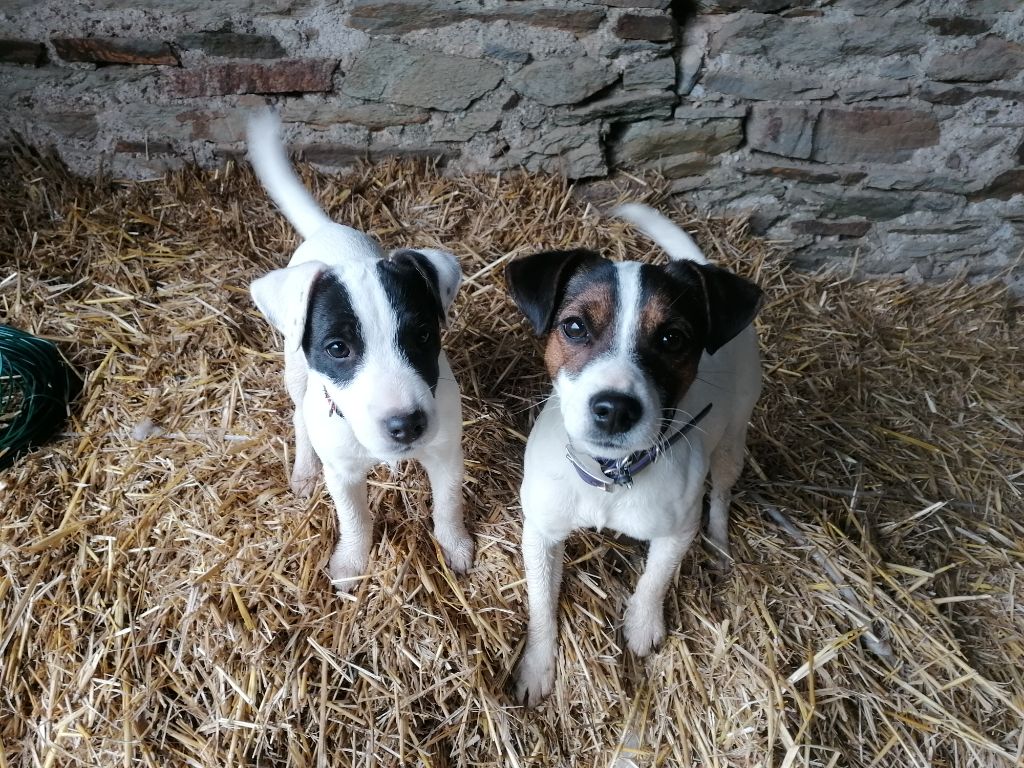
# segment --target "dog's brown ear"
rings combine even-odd
[[[328,269],[323,262],[313,261],[290,267],[275,270],[256,280],[250,285],[250,291],[256,305],[272,325],[285,336],[286,344],[296,347],[300,346],[308,309],[311,289],[318,276]]]
[[[752,322],[763,302],[763,291],[752,282],[723,268],[709,264],[698,264],[691,261],[680,260],[671,262],[665,269],[684,279],[688,277],[682,273],[689,272],[690,282],[694,276],[700,285],[704,298],[707,333],[704,347],[708,354],[713,354],[737,335]]]
[[[517,306],[533,327],[538,336],[550,330],[553,319],[570,279],[581,268],[591,268],[605,260],[598,253],[583,249],[574,249],[565,251],[547,251],[514,260],[505,268],[505,278],[508,291]]]

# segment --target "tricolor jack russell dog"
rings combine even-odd
[[[711,473],[709,539],[724,556],[728,556],[727,526],[731,489],[741,472],[748,420],[761,389],[760,359],[753,323],[763,292],[749,281],[708,263],[696,244],[671,221],[643,205],[625,205],[615,211],[655,240],[671,257],[665,267],[631,262],[614,263],[586,249],[541,253],[512,261],[505,271],[510,294],[538,335],[549,333],[544,360],[555,388],[528,438],[521,494],[524,517],[522,544],[529,601],[527,640],[515,677],[517,699],[532,705],[551,692],[555,671],[558,602],[565,540],[577,527],[609,528],[650,543],[647,564],[626,607],[623,633],[630,650],[643,657],[662,642],[665,635],[663,600],[674,574],[700,527],[705,477]]]
[[[433,249],[401,249],[385,255],[375,240],[361,232],[331,221],[300,182],[289,163],[280,139],[277,117],[268,113],[251,120],[248,138],[251,163],[269,194],[303,239],[286,268],[275,270],[251,283],[251,293],[258,308],[284,337],[286,387],[294,403],[295,457],[290,486],[297,495],[309,496],[321,464],[338,516],[339,540],[330,560],[329,575],[337,589],[348,592],[367,569],[373,528],[367,501],[367,472],[376,464],[415,457],[426,469],[432,490],[434,533],[449,566],[460,573],[471,566],[474,546],[464,524],[462,509],[463,457],[461,447],[461,409],[459,389],[441,345],[441,329],[461,280],[461,269],[453,255]]]

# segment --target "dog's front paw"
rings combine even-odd
[[[446,564],[456,573],[464,573],[469,570],[473,563],[474,555],[474,543],[472,538],[465,530],[459,531],[443,530],[435,529],[435,536],[442,550]]]
[[[329,564],[329,574],[332,584],[340,595],[351,593],[365,576],[366,563],[355,560],[347,553],[336,550],[332,555]]]
[[[533,707],[550,694],[553,688],[555,673],[555,654],[546,650],[537,650],[531,651],[528,647],[524,652],[515,671],[515,689],[514,693],[516,701],[528,707]]]
[[[626,611],[623,630],[628,647],[635,654],[642,657],[647,655],[662,643],[666,635],[661,606],[650,606],[646,604],[630,601]]]

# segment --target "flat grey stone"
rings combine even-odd
[[[802,159],[810,159],[813,151],[814,126],[817,120],[817,110],[801,107],[754,104],[745,128],[748,147],[759,151],[784,156]]]
[[[923,191],[965,195],[980,188],[980,183],[931,171],[919,171],[907,168],[880,168],[870,172],[864,182],[864,187],[886,190]]]
[[[517,149],[506,157],[509,162],[526,166],[528,170],[562,174],[571,179],[607,176],[608,169],[601,143],[599,126],[574,126],[553,128],[543,131],[537,140],[526,147]]]
[[[901,19],[899,25],[886,18],[862,17],[834,20],[826,18],[796,18],[782,19],[776,16],[760,14],[739,14],[719,29],[712,37],[710,51],[712,56],[724,54],[761,57],[765,60],[786,66],[798,61],[804,67],[832,66],[844,56],[868,56],[879,58],[897,54],[908,54],[920,52],[928,35],[928,29],[921,23],[912,19]]]
[[[602,63],[590,57],[584,56],[577,58],[555,58],[538,61],[528,65],[518,72],[508,77],[508,83],[517,92],[546,106],[553,106],[576,103],[596,93],[609,85],[617,79],[617,75]]]
[[[670,118],[677,98],[673,92],[665,90],[652,91],[620,91],[604,98],[595,100],[564,113],[557,113],[554,118],[557,124],[572,124],[586,122],[601,118],[620,117],[633,121],[655,118]]]
[[[498,127],[502,120],[502,113],[497,110],[485,110],[475,111],[471,110],[462,115],[452,115],[447,118],[445,126],[432,133],[438,141],[449,141],[460,142],[467,141],[478,134],[490,131]]]
[[[464,110],[476,99],[496,87],[501,81],[503,73],[499,67],[486,61],[450,55],[381,40],[374,40],[357,57],[351,69],[346,73],[341,86],[342,92],[355,98],[450,111]]]
[[[838,82],[838,95],[841,101],[848,103],[908,95],[910,87],[908,82],[899,80],[863,77],[857,77],[850,79],[843,79]]]
[[[42,113],[38,119],[41,124],[52,131],[69,139],[81,141],[88,141],[94,139],[98,132],[98,126],[96,114],[91,111],[64,110]]]
[[[908,160],[917,149],[938,144],[940,134],[938,120],[929,112],[903,108],[862,108],[849,110],[825,109],[820,112],[814,130],[812,159],[821,162],[839,163],[848,162],[870,162],[899,163]]]
[[[353,124],[375,129],[393,126],[426,123],[431,113],[423,109],[394,104],[368,103],[339,94],[331,97],[325,102],[311,102],[299,100],[288,100],[283,105],[281,111],[282,121],[301,123],[320,128],[341,124]]]
[[[823,84],[820,80],[792,73],[781,73],[776,77],[768,77],[734,69],[725,69],[706,73],[701,81],[706,89],[750,100],[769,101],[799,98],[809,100],[829,98],[835,93],[835,89]]]
[[[666,157],[700,152],[710,156],[736,148],[742,140],[741,120],[734,118],[703,118],[677,119],[665,121],[647,121],[631,124],[625,129],[612,149],[613,160],[633,165],[649,163]]]
[[[421,29],[435,29],[471,20],[484,21],[506,20],[528,25],[562,29],[578,33],[593,31],[600,25],[606,14],[605,9],[584,4],[560,4],[556,6],[542,2],[525,2],[505,3],[495,6],[482,6],[473,2],[435,2],[431,0],[356,0],[351,5],[348,26],[372,33],[398,35]]]
[[[627,88],[643,89],[656,88],[672,88],[676,82],[676,67],[675,62],[671,57],[665,56],[642,62],[632,64],[623,71],[623,85]]]
[[[1024,46],[995,36],[987,36],[971,48],[959,52],[941,55],[933,59],[927,67],[927,76],[937,80],[951,82],[988,82],[1014,76],[1024,69]]]

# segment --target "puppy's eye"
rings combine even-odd
[[[682,350],[686,344],[687,340],[686,336],[680,331],[675,329],[665,329],[658,335],[658,346],[662,351],[670,353],[676,353]]]
[[[350,350],[348,346],[342,342],[336,341],[329,344],[325,349],[328,355],[337,359],[343,359],[349,357],[350,353]]]
[[[588,338],[589,334],[584,321],[582,318],[574,316],[563,320],[560,325],[563,334],[569,339],[575,341],[582,341]]]

